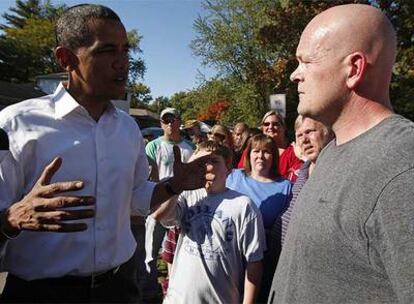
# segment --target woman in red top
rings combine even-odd
[[[275,111],[268,111],[263,117],[261,123],[261,129],[264,134],[270,136],[278,149],[279,153],[279,174],[293,182],[296,182],[297,174],[302,164],[301,160],[297,158],[294,152],[293,146],[288,143],[285,136],[286,128],[283,117],[279,113]],[[237,168],[244,168],[244,161],[246,157],[246,151],[244,151],[240,161]]]

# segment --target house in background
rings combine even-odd
[[[129,114],[136,120],[141,130],[148,127],[160,127],[159,115],[150,111],[146,109],[130,108],[129,110]]]
[[[0,81],[0,111],[7,106],[11,105],[24,100],[37,97],[46,95],[32,83],[20,84],[22,83],[13,83],[2,81]]]

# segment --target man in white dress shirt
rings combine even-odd
[[[57,21],[56,28],[57,46],[54,52],[60,64],[69,76],[68,82],[60,85],[52,95],[24,101],[3,110],[0,114],[0,126],[9,134],[10,152],[0,165],[0,206],[3,211],[1,232],[10,239],[5,244],[1,270],[9,272],[1,302],[135,302],[137,296],[130,283],[122,273],[122,265],[130,259],[136,247],[136,243],[130,229],[130,215],[131,209],[144,215],[170,197],[186,189],[200,188],[204,183],[206,169],[205,160],[185,164],[181,163],[179,152],[175,149],[174,177],[157,184],[148,182],[148,165],[141,133],[135,121],[125,113],[113,107],[110,101],[124,94],[128,73],[128,43],[126,31],[118,16],[109,8],[98,5],[78,5],[66,10]],[[32,232],[26,230],[67,231],[78,231],[73,233]],[[77,208],[60,208],[71,204]]]

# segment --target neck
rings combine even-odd
[[[164,134],[164,139],[168,141],[172,141],[177,142],[181,140],[181,138],[180,134],[173,134],[167,135],[169,134]]]
[[[378,124],[383,120],[393,114],[391,107],[385,105],[380,103],[362,98],[355,98],[349,102],[347,106],[343,109],[338,118],[332,125],[332,129],[336,137],[336,144],[339,145],[343,144],[357,137]]]
[[[256,180],[260,182],[272,182],[274,179],[268,176],[263,175],[259,174],[261,173],[255,172],[252,171],[251,173],[251,177]]]
[[[67,90],[72,97],[81,105],[86,109],[91,117],[96,121],[98,121],[106,109],[110,100],[97,100],[96,98],[92,98],[75,89],[68,86]]]

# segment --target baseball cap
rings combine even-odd
[[[180,116],[177,110],[177,109],[170,107],[168,107],[161,111],[160,118],[162,119],[164,115],[169,114],[170,114],[176,117],[177,118],[181,117]]]

